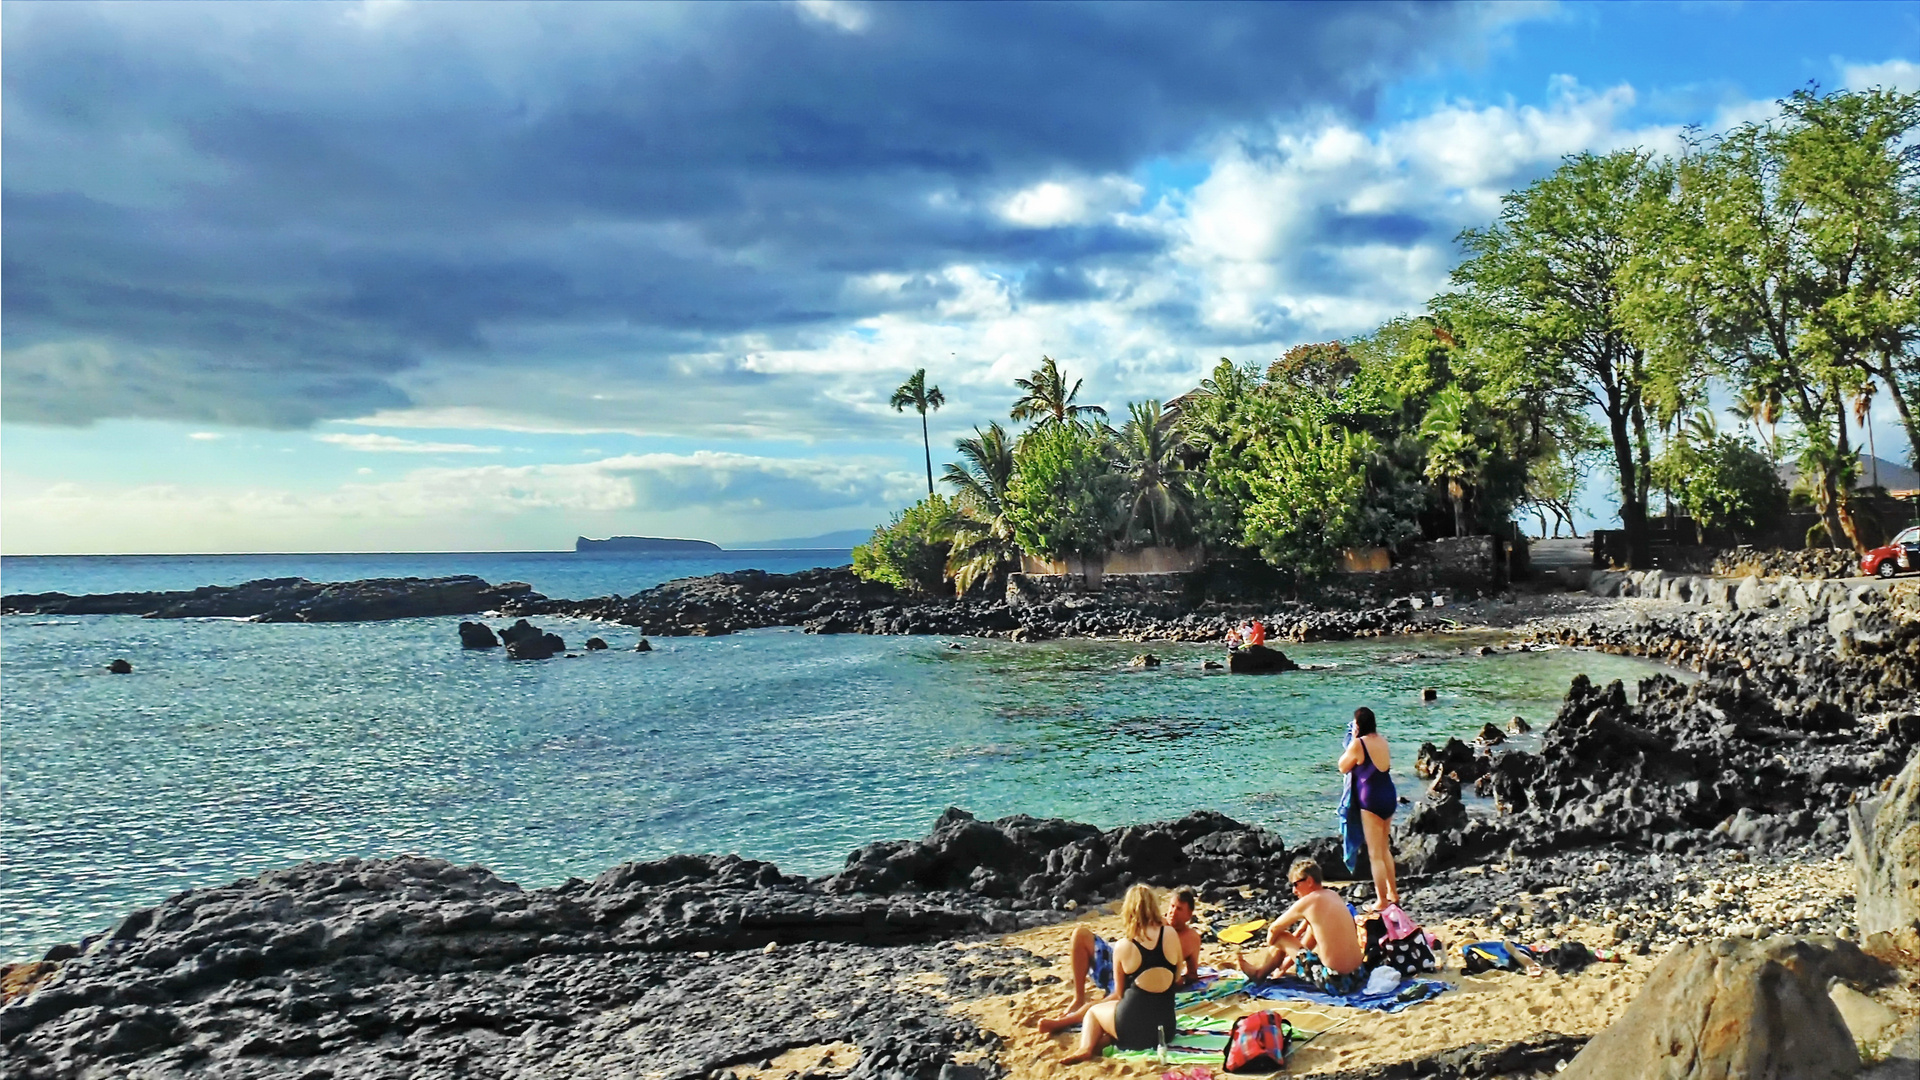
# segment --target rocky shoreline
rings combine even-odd
[[[59,592],[0,596],[0,614],[81,615],[130,614],[152,619],[235,618],[270,623],[298,622],[335,623],[468,614],[501,608],[510,604],[545,600],[524,583],[493,585],[472,574],[438,578],[371,579],[320,584],[298,577],[254,580],[235,586],[207,586],[192,590],[134,592],[75,596]]]
[[[1303,852],[1336,863],[1334,838],[1287,838],[1210,813],[1119,829],[1024,817],[985,823],[951,810],[923,840],[878,842],[853,853],[841,873],[807,881],[738,857],[687,856],[617,867],[594,879],[527,891],[480,868],[410,857],[304,865],[215,889],[195,889],[7,975],[13,999],[0,1010],[0,1040],[12,1075],[169,1077],[209,1072],[231,1077],[745,1075],[795,1049],[848,1043],[858,1056],[790,1071],[802,1076],[956,1079],[1002,1075],[1001,1037],[952,1011],[955,1003],[1018,992],[1060,976],[999,936],[1073,917],[1137,882],[1198,885],[1214,925],[1272,912],[1288,859]],[[1478,919],[1523,940],[1553,940],[1581,928],[1644,956],[1708,936],[1858,934],[1839,888],[1812,889],[1817,867],[1852,871],[1839,857],[1858,818],[1920,746],[1920,623],[1908,592],[1841,590],[1813,603],[1727,610],[1669,600],[1606,600],[1526,625],[1527,640],[1663,657],[1700,670],[1697,682],[1656,675],[1636,689],[1576,680],[1536,754],[1464,740],[1420,754],[1436,783],[1396,824],[1408,908],[1423,920]],[[519,594],[500,610],[604,619],[663,635],[823,620],[821,633],[857,607],[854,628],[932,625],[933,612],[853,592],[832,571],[672,583],[625,600],[561,602]],[[1554,1068],[1589,1037],[1551,1032],[1491,1043],[1460,1033],[1460,1045],[1428,1060],[1384,1063],[1357,1076],[1517,1076]],[[1274,627],[1278,638],[1357,634],[1442,625],[1432,611],[1404,606],[1359,614],[1324,612]],[[1199,632],[1227,613],[1184,613],[1164,623],[1150,612],[1128,626]],[[1069,601],[1023,627],[1100,626]],[[1471,813],[1462,788],[1492,795],[1495,813]]]
[[[1265,595],[1252,599],[1219,599],[1203,588],[1196,595],[1070,594],[1025,601],[1010,589],[1008,598],[970,599],[913,596],[857,578],[848,567],[779,574],[750,570],[671,581],[633,595],[570,601],[524,596],[501,606],[501,614],[520,617],[563,616],[636,627],[644,634],[660,636],[713,636],[774,626],[798,626],[810,633],[959,635],[1034,640],[1095,637],[1181,641],[1221,641],[1229,629],[1254,616],[1265,620],[1272,639],[1311,641],[1432,632],[1460,625],[1433,596],[1405,597],[1358,608],[1331,608],[1308,601]]]

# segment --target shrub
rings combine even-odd
[[[945,570],[955,522],[953,504],[940,494],[934,494],[895,515],[887,524],[876,529],[869,541],[853,549],[853,571],[862,579],[881,582],[910,593],[930,594],[942,591],[946,578]]]
[[[1015,539],[1026,552],[1051,561],[1104,553],[1116,514],[1119,479],[1113,470],[1111,450],[1103,432],[1075,421],[1038,426],[1021,437],[1015,452],[1015,472],[1007,491],[1007,513]]]

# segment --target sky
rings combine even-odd
[[[1222,357],[1263,364],[1293,345],[1363,333],[1445,289],[1460,230],[1490,222],[1501,198],[1580,150],[1674,149],[1689,126],[1710,132],[1761,116],[1797,87],[1920,86],[1920,4],[872,4],[843,0],[745,4],[37,3],[0,5],[0,260],[0,551],[20,553],[523,550],[570,548],[574,535],[685,535],[735,545],[873,526],[926,491],[919,418],[887,408],[891,391],[920,366],[948,400],[930,419],[935,471],[973,426],[1006,419],[1015,380],[1049,354],[1109,409],[1186,392]],[[1888,405],[1874,425],[1880,457],[1906,453]],[[1610,514],[1596,496],[1584,526]]]

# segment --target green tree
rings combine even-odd
[[[1461,234],[1469,257],[1453,274],[1483,316],[1489,348],[1507,355],[1531,374],[1531,383],[1572,387],[1604,416],[1632,565],[1643,568],[1649,561],[1646,524],[1651,445],[1647,429],[1648,392],[1659,376],[1635,327],[1635,307],[1629,298],[1648,249],[1658,247],[1670,225],[1672,172],[1640,151],[1622,151],[1606,155],[1582,154],[1569,157],[1553,174],[1503,198],[1500,216],[1491,227]],[[1650,300],[1638,305],[1642,312],[1654,306]]]
[[[1852,510],[1851,481],[1858,462],[1847,410],[1877,380],[1893,390],[1904,420],[1911,416],[1911,392],[1920,390],[1920,373],[1911,354],[1920,314],[1916,309],[1917,221],[1912,133],[1920,123],[1920,97],[1883,91],[1825,94],[1808,89],[1782,102],[1778,119],[1738,127],[1684,160],[1680,176],[1692,233],[1673,253],[1711,356],[1748,396],[1777,395],[1796,425],[1796,455],[1830,540],[1843,538],[1858,551],[1865,547]]]
[[[937,386],[928,387],[926,381],[926,368],[916,370],[910,378],[894,391],[888,404],[898,412],[912,406],[918,413],[923,423],[923,449],[925,453],[929,497],[934,495],[927,416],[929,410],[937,410],[946,403],[942,391]]]
[[[1124,527],[1130,530],[1142,528],[1154,546],[1175,546],[1191,537],[1193,495],[1188,474],[1180,457],[1181,441],[1173,418],[1165,413],[1160,402],[1151,400],[1130,404],[1130,418],[1120,430],[1117,445],[1121,475],[1123,479]]]
[[[1263,391],[1260,376],[1256,368],[1223,358],[1198,388],[1182,399],[1177,426],[1186,446],[1198,455],[1194,516],[1200,538],[1219,549],[1245,547],[1241,508],[1251,496],[1245,485],[1251,470],[1245,459],[1251,443],[1265,426],[1255,414],[1279,420],[1270,398]]]
[[[1107,550],[1117,490],[1110,449],[1104,430],[1071,420],[1040,425],[1019,438],[1015,452],[1015,473],[1007,487],[1006,506],[1015,539],[1025,551],[1040,558],[1057,561],[1098,556]]]
[[[1731,529],[1744,537],[1752,537],[1780,519],[1787,509],[1787,493],[1770,459],[1744,436],[1723,434],[1708,424],[1695,423],[1683,426],[1681,436],[1672,441],[1654,464],[1656,482],[1675,494],[1681,506],[1702,526]]]
[[[1105,420],[1107,413],[1103,407],[1075,404],[1076,399],[1084,380],[1076,378],[1069,389],[1066,378],[1053,358],[1043,355],[1042,365],[1027,378],[1016,379],[1014,384],[1024,392],[1011,409],[1010,418],[1015,421],[1035,420],[1037,426],[1058,425],[1086,416]]]
[[[976,427],[974,437],[959,440],[956,445],[964,463],[947,463],[943,480],[954,487],[955,524],[946,567],[958,594],[966,594],[978,584],[994,582],[1019,563],[1019,549],[1008,512],[1007,491],[1015,471],[1014,441],[1000,424],[992,423],[984,432]]]
[[[1243,507],[1244,542],[1274,566],[1292,570],[1304,576],[1321,575],[1334,569],[1342,552],[1359,543],[1367,463],[1373,448],[1369,436],[1297,419],[1285,420],[1273,438],[1251,444],[1245,484],[1249,497]]]
[[[1426,474],[1428,478],[1444,485],[1453,509],[1454,536],[1468,535],[1464,506],[1484,464],[1479,430],[1481,423],[1472,397],[1458,386],[1447,386],[1437,393],[1421,422],[1420,433],[1426,444]]]
[[[934,494],[893,516],[887,524],[876,529],[869,541],[853,549],[853,570],[861,579],[881,582],[910,593],[931,594],[942,590],[955,519],[953,505],[941,495]]]

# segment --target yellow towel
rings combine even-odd
[[[1257,934],[1268,926],[1269,920],[1258,919],[1253,921],[1232,925],[1222,930],[1216,935],[1219,941],[1226,944],[1239,945],[1247,943]]]

